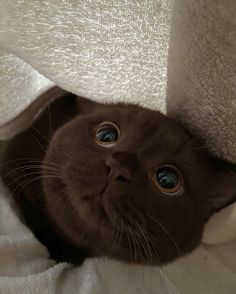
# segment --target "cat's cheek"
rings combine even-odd
[[[62,182],[57,182],[54,180],[49,180],[44,183],[44,188],[46,201],[47,211],[51,221],[61,232],[61,233],[74,242],[78,246],[82,246],[86,247],[90,245],[90,241],[89,241],[91,237],[89,233],[91,229],[93,230],[96,229],[92,226],[93,222],[87,221],[89,218],[89,210],[86,209],[86,206],[78,206],[77,201],[72,201],[76,199],[76,197],[73,197],[69,188],[65,186]],[[64,191],[64,193],[61,192]]]

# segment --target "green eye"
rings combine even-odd
[[[169,166],[164,166],[155,171],[154,181],[160,191],[165,194],[171,195],[175,195],[182,191],[183,191],[183,180],[182,175],[178,169],[172,166],[168,165]]]
[[[104,122],[98,126],[95,132],[95,141],[98,145],[109,148],[110,147],[112,147],[116,145],[119,138],[120,131],[116,125],[110,122]]]

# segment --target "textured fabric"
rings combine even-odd
[[[77,1],[52,0],[48,1],[8,1],[0,0],[0,47],[7,52],[14,54],[22,59],[61,87],[83,96],[100,101],[114,100],[124,101],[128,99],[135,103],[145,104],[147,98],[149,107],[156,107],[157,102],[160,109],[164,111],[165,105],[162,101],[159,105],[158,100],[164,98],[166,93],[168,44],[171,19],[171,1],[146,1],[109,0],[97,1],[93,0]],[[22,61],[14,60],[10,58],[8,63],[19,69],[14,76],[9,74],[7,78],[13,79],[20,91],[19,80],[27,71]],[[19,100],[10,90],[8,95],[15,100]],[[33,98],[29,98],[29,92],[25,93],[30,100],[35,98],[35,91],[31,90]],[[9,116],[5,116],[5,121],[16,115],[14,111]],[[46,83],[39,78],[35,77],[39,84]],[[27,99],[23,105],[29,105]],[[5,94],[0,100],[5,99]],[[32,71],[30,75],[36,75]],[[15,111],[20,111],[22,107]]]
[[[10,123],[20,113],[37,98],[54,84],[36,71],[29,65],[24,62],[20,59],[12,54],[6,53],[0,50],[0,126],[4,125],[4,127],[0,128],[0,138],[3,131],[3,129],[5,134],[5,125],[8,121]],[[1,31],[1,25],[0,27],[0,33]],[[1,47],[1,40],[0,45]]]
[[[236,135],[235,68],[235,0],[182,0],[174,1],[174,8],[171,0],[87,0],[79,1],[61,0],[35,1],[20,0],[10,1],[0,0],[0,138],[7,138],[26,126],[47,100],[43,94],[55,84],[74,93],[99,101],[120,101],[137,103],[152,109],[160,110],[180,119],[197,133],[205,138],[210,149],[221,156],[236,162]],[[0,294],[23,293],[99,293],[141,293],[210,293],[236,293],[236,244],[234,240],[226,242],[235,236],[236,216],[234,204],[213,217],[206,229],[204,240],[209,244],[218,245],[203,245],[191,255],[164,269],[160,277],[158,268],[130,267],[112,261],[102,260],[89,260],[81,267],[74,269],[68,264],[56,264],[48,259],[47,252],[20,221],[5,190],[0,182]],[[29,108],[30,112],[25,110],[30,104],[35,106]]]
[[[170,51],[168,67],[168,84],[167,105],[168,113],[187,124],[189,128],[194,130],[197,134],[205,139],[209,148],[218,155],[236,163],[236,53],[236,0],[177,0],[175,4],[173,18],[172,31],[170,41]]]

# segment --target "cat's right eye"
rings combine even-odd
[[[120,131],[119,129],[114,123],[110,122],[102,122],[95,130],[95,142],[99,145],[108,148],[114,147],[117,143],[120,135]]]
[[[154,177],[154,181],[159,190],[164,194],[168,195],[169,196],[174,196],[182,194],[184,190],[184,186],[183,179],[181,172],[175,167],[171,165],[165,165],[156,170]]]

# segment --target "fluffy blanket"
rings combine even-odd
[[[23,0],[9,1],[0,0],[0,139],[8,138],[28,125],[41,108],[52,95],[59,95],[62,91],[53,87],[55,84],[66,90],[99,101],[120,101],[137,103],[146,107],[160,110],[178,118],[199,135],[207,139],[208,146],[211,151],[224,158],[236,162],[236,122],[235,67],[234,59],[235,49],[235,20],[236,2],[232,0],[178,0],[173,4],[171,0],[96,0],[72,1],[68,0],[32,1]],[[219,245],[203,245],[191,255],[163,269],[143,267],[132,267],[112,261],[99,259],[87,260],[83,266],[74,268],[67,264],[56,264],[48,258],[47,251],[26,228],[17,214],[9,194],[0,182],[0,293],[130,293],[235,293],[236,287],[235,277],[236,271],[235,241],[236,207],[232,205],[213,217],[206,228],[205,243]]]

